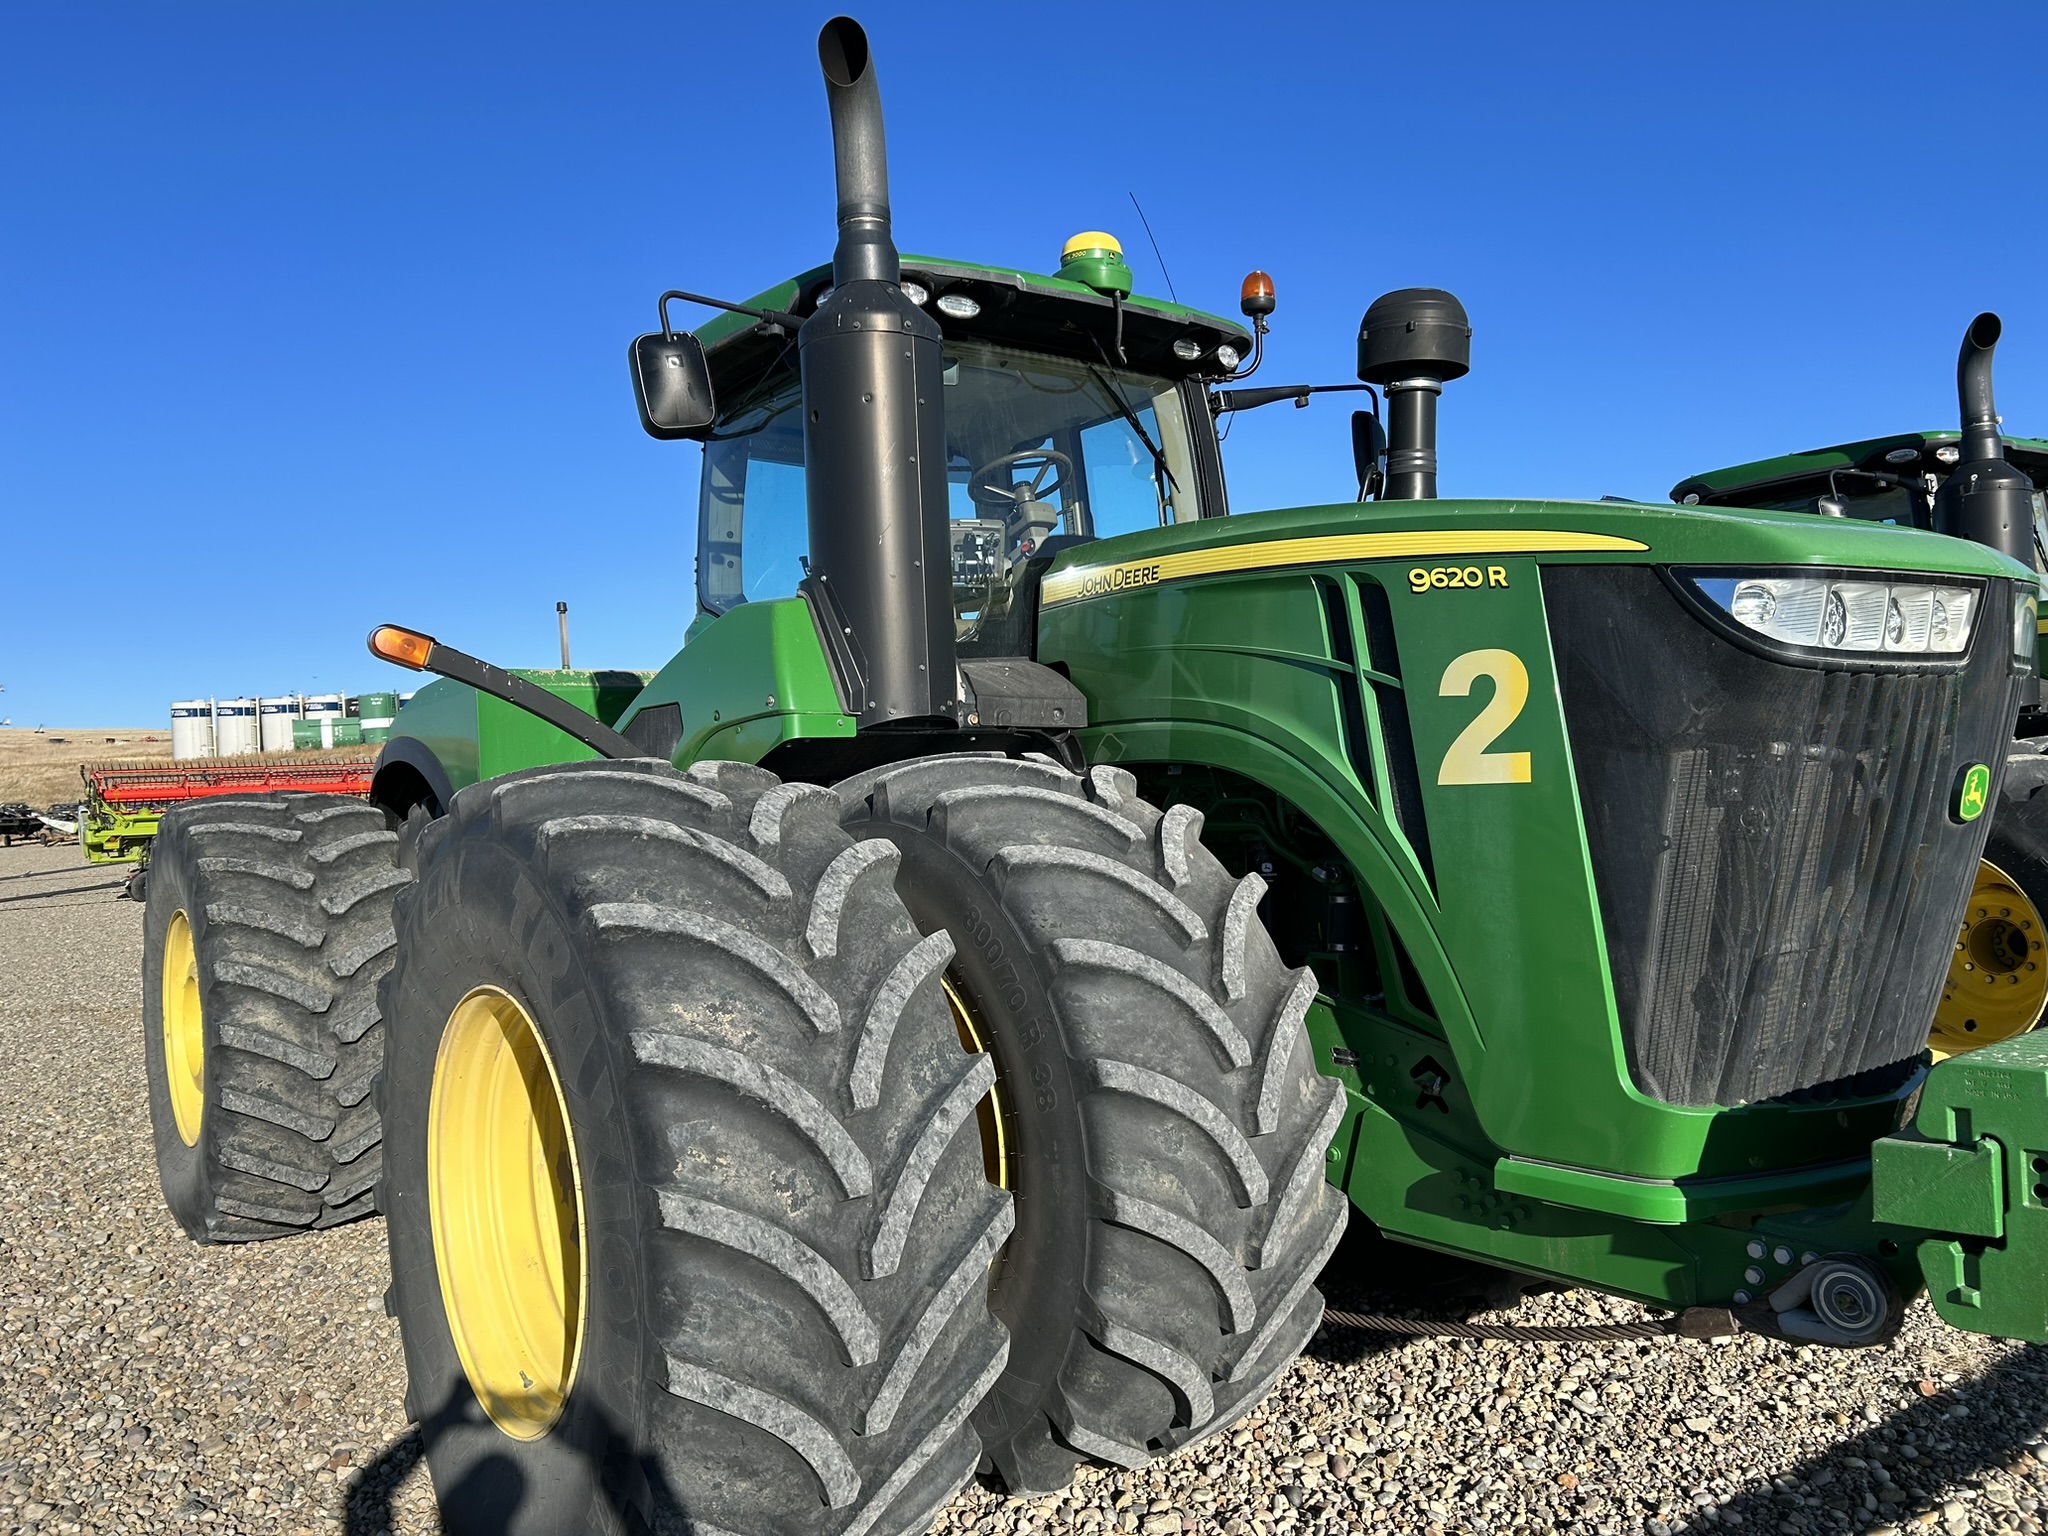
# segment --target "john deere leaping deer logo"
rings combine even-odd
[[[1989,767],[1981,762],[1965,766],[1959,777],[1952,813],[1957,822],[1966,824],[1977,819],[1987,807],[1991,778]]]

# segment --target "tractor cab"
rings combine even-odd
[[[1207,384],[1230,375],[1253,345],[1246,327],[1214,316],[1129,294],[1130,274],[1112,237],[1094,232],[1070,241],[1057,276],[905,257],[901,291],[942,328],[946,501],[952,571],[951,603],[958,653],[965,658],[1030,655],[1037,579],[1058,552],[1089,541],[1220,515],[1227,509]],[[719,405],[716,420],[704,434],[698,511],[697,618],[691,634],[745,603],[795,597],[805,577],[809,555],[802,386],[795,339],[783,325],[727,313],[698,330]],[[748,307],[809,317],[832,293],[831,269],[822,266],[755,298]]]

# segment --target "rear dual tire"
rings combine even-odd
[[[395,863],[397,840],[380,811],[358,799],[326,795],[274,794],[197,802],[168,812],[153,843],[144,922],[144,1044],[153,1141],[165,1201],[183,1230],[200,1242],[253,1241],[336,1225],[372,1212],[381,1165],[381,1130],[368,1096],[384,1050],[375,987],[392,958],[392,897],[409,878]]]
[[[1346,1103],[1340,1085],[1317,1072],[1303,1026],[1315,979],[1283,966],[1255,911],[1265,889],[1256,876],[1234,881],[1200,842],[1201,817],[1184,807],[1165,813],[1139,799],[1129,773],[1100,767],[1085,781],[1049,761],[956,757],[928,759],[865,775],[839,787],[854,835],[889,838],[902,852],[898,887],[921,930],[951,935],[955,987],[996,1057],[1018,1227],[994,1275],[991,1304],[1013,1336],[1009,1367],[974,1419],[991,1461],[1014,1494],[1060,1489],[1085,1457],[1133,1468],[1233,1422],[1264,1394],[1316,1330],[1323,1306],[1313,1281],[1344,1230],[1348,1203],[1324,1178],[1325,1154]]]

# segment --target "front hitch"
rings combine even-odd
[[[1911,1129],[1872,1143],[1872,1184],[1875,1221],[1902,1229],[1898,1241],[1918,1240],[1917,1257],[1935,1309],[1951,1325],[1977,1333],[2048,1344],[2048,1032],[2034,1032],[1950,1058],[1930,1070]]]

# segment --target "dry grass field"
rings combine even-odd
[[[152,728],[52,728],[44,732],[18,728],[0,729],[0,802],[25,802],[37,809],[81,798],[80,767],[86,762],[168,759],[171,751],[168,725]]]

